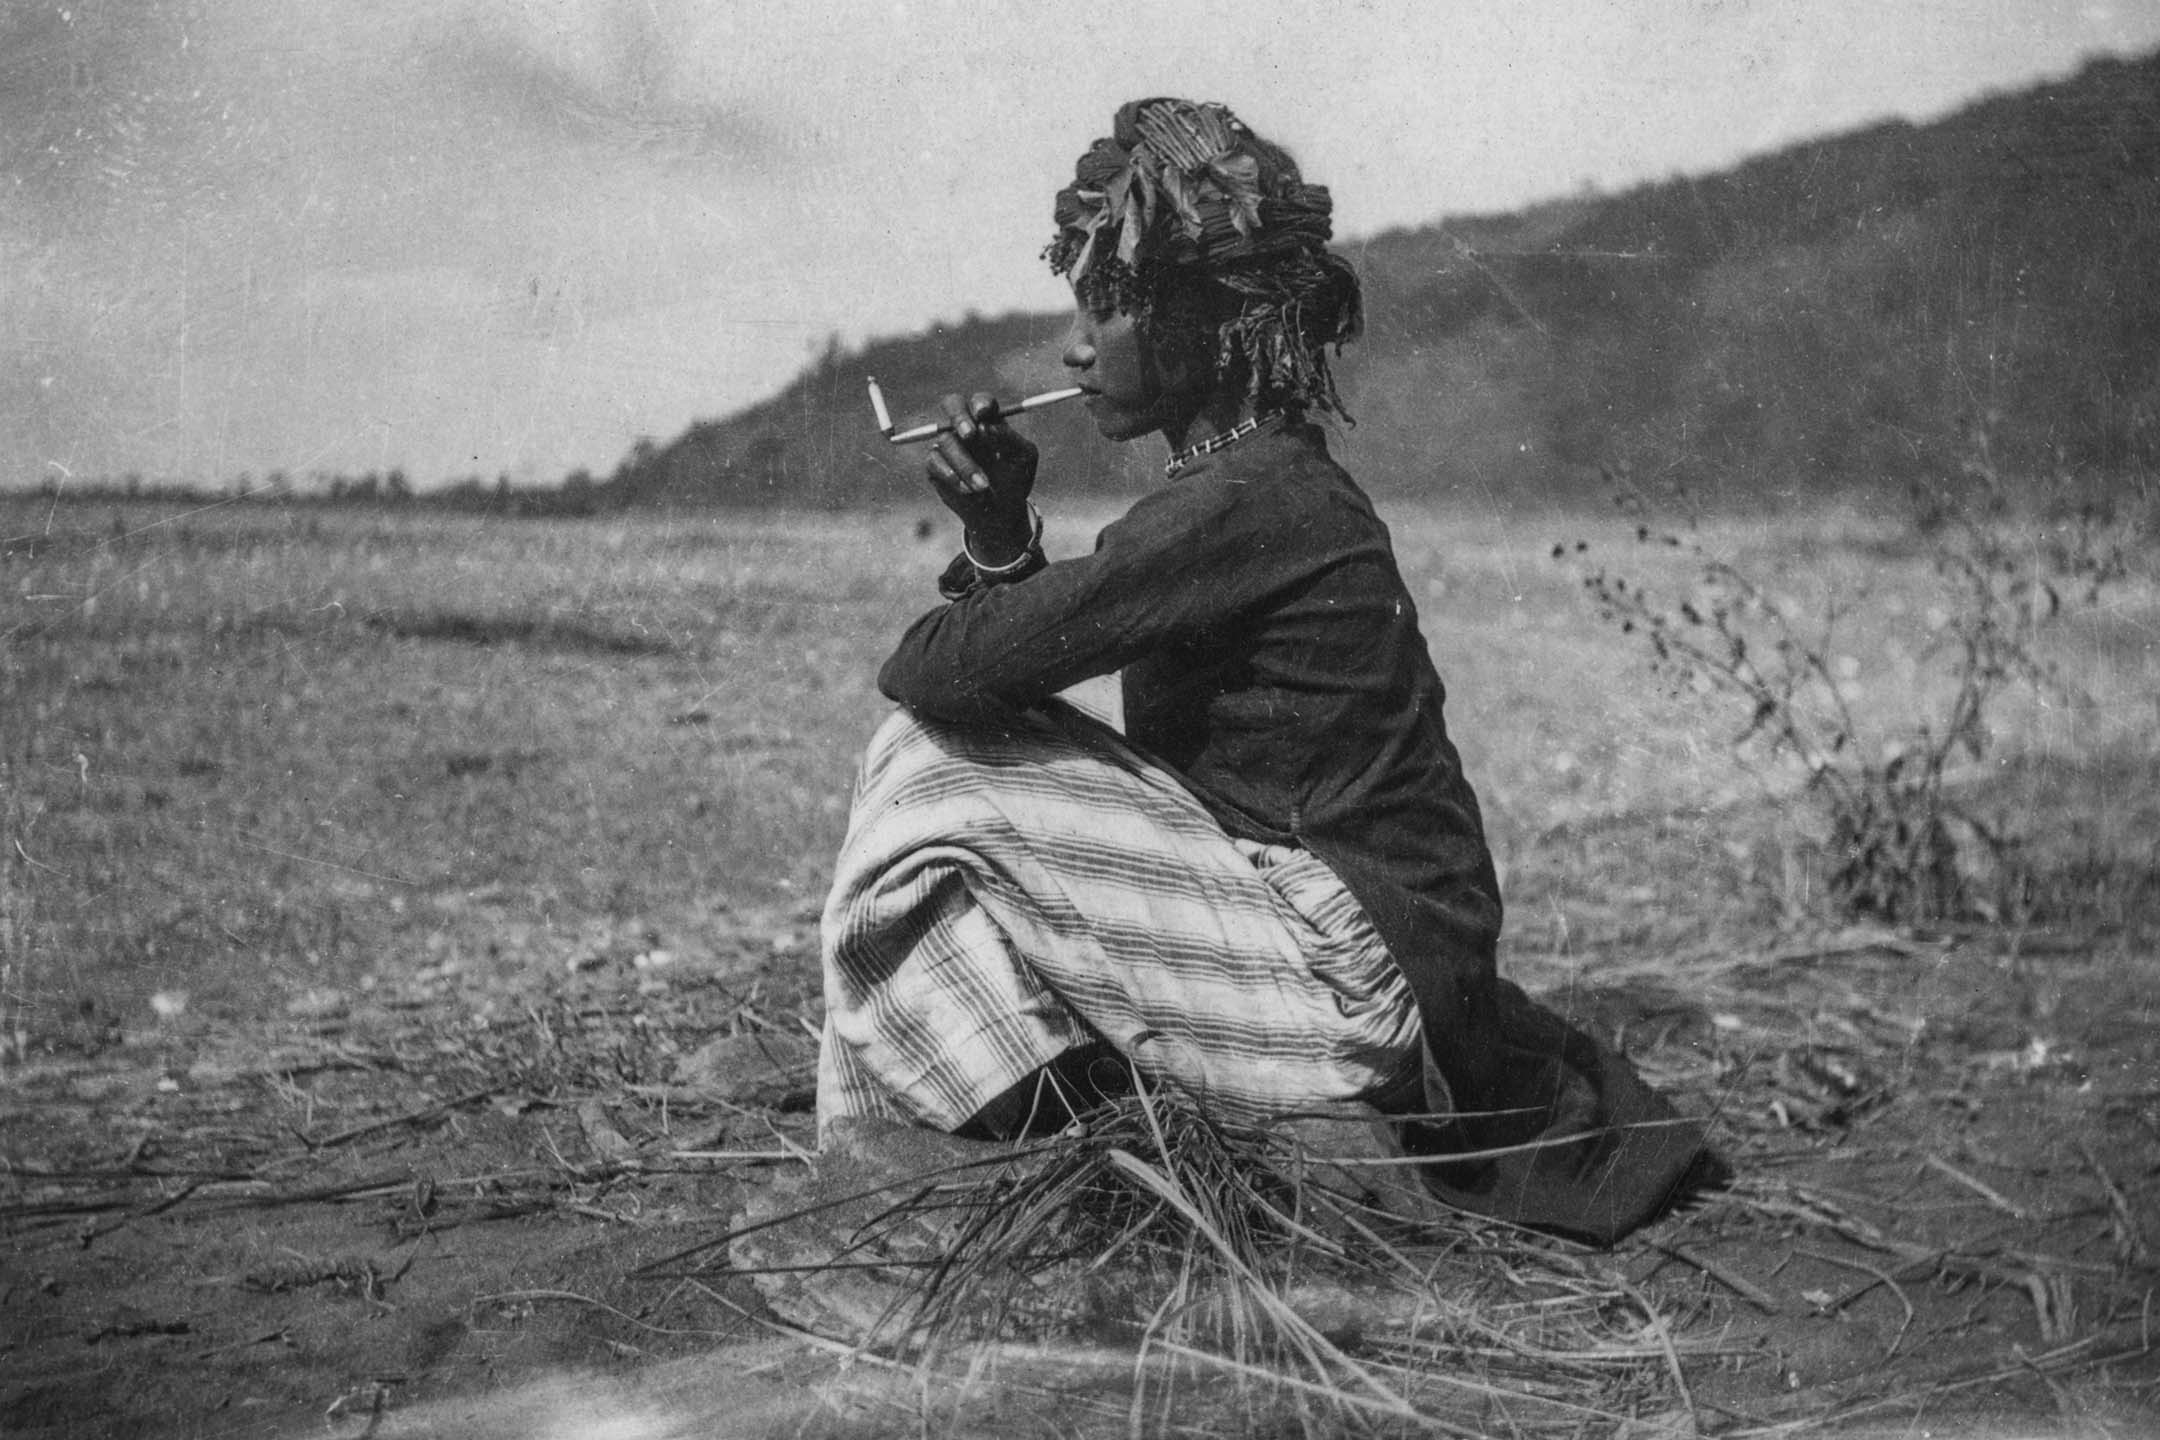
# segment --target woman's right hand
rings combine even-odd
[[[992,566],[1018,557],[1031,543],[1033,531],[1028,502],[1035,479],[1039,455],[1038,447],[1012,429],[999,413],[996,398],[980,391],[973,396],[947,395],[940,404],[951,430],[935,438],[925,462],[925,473],[943,504],[966,525],[971,552]]]

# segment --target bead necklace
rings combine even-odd
[[[1166,479],[1174,479],[1183,468],[1200,457],[1220,450],[1280,419],[1283,412],[1276,410],[1254,416],[1225,431],[1206,438],[1172,455],[1165,463],[1164,471]]]

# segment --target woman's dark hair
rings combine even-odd
[[[1359,335],[1363,303],[1356,272],[1329,248],[1332,202],[1326,187],[1306,184],[1289,153],[1255,135],[1224,107],[1153,98],[1121,107],[1108,137],[1098,140],[1076,164],[1075,180],[1056,197],[1058,232],[1044,252],[1053,272],[1070,277],[1081,305],[1128,314],[1151,345],[1173,360],[1210,365],[1224,384],[1239,386],[1258,409],[1312,409],[1347,417],[1326,357]]]

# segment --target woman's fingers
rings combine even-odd
[[[997,398],[986,390],[964,398],[956,394],[945,395],[941,403],[946,423],[962,441],[974,441],[980,431],[992,429],[1001,430],[1005,428]]]
[[[949,501],[966,501],[996,494],[1013,501],[1024,501],[1033,484],[1037,455],[1035,448],[1006,423],[996,398],[986,391],[966,397],[950,393],[939,404],[948,430],[934,438],[925,465],[926,475]]]
[[[940,437],[933,445],[926,460],[926,472],[934,485],[941,489],[957,494],[981,494],[990,488],[989,479],[981,467],[953,435]]]
[[[937,437],[932,446],[932,457],[928,463],[935,481],[956,486],[961,493],[980,494],[990,489],[990,481],[982,461],[974,452],[972,443],[979,443],[980,426],[978,418],[995,423],[997,407],[995,399],[984,392],[965,399],[957,394],[947,394],[940,403],[951,432]]]
[[[973,439],[977,428],[970,401],[957,394],[948,394],[940,401],[946,424],[950,426],[952,435],[963,441]]]

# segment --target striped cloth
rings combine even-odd
[[[1333,1109],[1391,1087],[1421,1064],[1421,1030],[1408,988],[1355,900],[1323,862],[1304,850],[1232,840],[1172,774],[1138,756],[1103,727],[1061,707],[1006,732],[892,716],[870,744],[822,927],[826,1017],[818,1080],[820,1124],[866,1115],[951,1130],[1063,1051],[1103,1036],[1158,1085],[1176,1085],[1228,1120]]]

